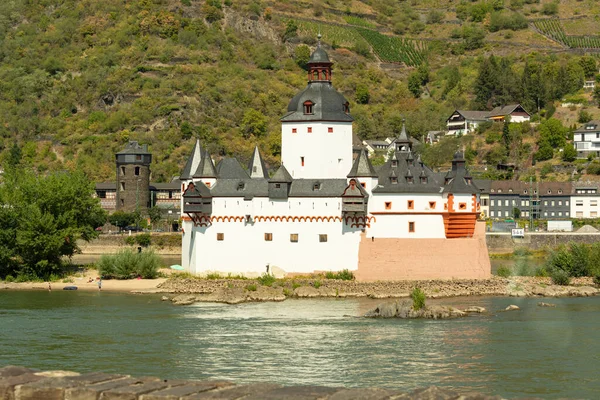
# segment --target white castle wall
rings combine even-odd
[[[366,230],[366,238],[445,238],[445,231],[443,218],[440,213],[445,212],[443,194],[418,194],[414,193],[380,194],[374,193],[370,199],[369,204],[369,212],[374,214],[375,219]],[[415,232],[409,232],[409,222],[415,222]],[[408,201],[413,201],[413,208],[409,210]],[[430,202],[436,202],[434,209],[430,207]],[[386,209],[386,203],[391,203],[391,209]]]
[[[352,122],[322,122],[313,121],[309,122],[282,122],[282,151],[281,155],[282,163],[294,179],[311,178],[345,178],[352,166]],[[312,133],[308,133],[308,127],[312,128]],[[304,157],[304,166],[302,166],[302,157]],[[331,127],[333,132],[327,132]],[[295,128],[297,133],[292,133]]]
[[[266,264],[271,265],[271,271],[280,274],[288,272],[301,273],[311,273],[315,271],[338,271],[343,269],[356,270],[358,266],[358,251],[361,229],[349,227],[338,219],[330,221],[261,221],[259,217],[273,216],[298,217],[341,217],[341,200],[337,198],[291,198],[286,201],[272,201],[267,198],[256,198],[247,202],[240,198],[219,198],[213,200],[213,223],[207,227],[194,227],[191,221],[184,221],[182,265],[192,273],[204,273],[209,272],[259,274],[266,272]],[[234,216],[243,217],[243,221],[217,221],[215,217]],[[298,234],[298,242],[291,242],[290,234]],[[265,233],[272,234],[272,241],[265,241]],[[327,235],[327,242],[320,242],[320,235]],[[223,240],[217,240],[217,234],[223,234]],[[246,215],[252,216],[250,221],[246,220]],[[194,247],[190,247],[190,241],[194,241]]]

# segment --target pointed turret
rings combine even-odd
[[[395,143],[396,151],[400,151],[404,152],[412,150],[411,149],[411,143],[406,132],[405,122],[403,119],[403,123],[400,135],[399,136],[395,141]]]
[[[281,165],[281,166],[276,172],[270,180],[271,182],[282,183],[291,183],[293,180],[292,176],[289,173],[285,167],[285,166]]]
[[[477,194],[479,190],[474,184],[470,174],[466,166],[466,162],[464,158],[464,152],[458,151],[454,154],[454,158],[452,162],[452,168],[445,176],[445,185],[444,192],[454,193],[452,194],[461,193]]]
[[[283,200],[288,198],[289,192],[293,179],[285,167],[282,165],[276,172],[273,176],[269,181],[268,187],[269,199],[279,199]]]
[[[419,179],[421,184],[427,184],[428,182],[428,178],[426,173],[424,169],[422,169],[419,175]]]
[[[367,177],[376,178],[377,174],[368,157],[368,152],[364,149],[360,151],[359,156],[355,160],[353,165],[347,177],[352,178]]]
[[[185,166],[180,176],[180,180],[185,180],[192,179],[194,173],[195,173],[202,158],[202,148],[198,139],[196,142],[190,156],[187,161]]]
[[[249,173],[251,178],[262,178],[269,179],[268,171],[266,167],[262,157],[259,150],[257,145],[254,150],[253,154],[248,167]]]
[[[209,178],[216,179],[218,175],[216,169],[208,151],[205,151],[200,162],[196,171],[193,176],[193,178],[199,178],[204,179]]]
[[[397,168],[398,166],[398,158],[396,152],[394,151],[392,155],[391,162],[391,167],[393,168]]]
[[[409,151],[406,158],[408,167],[409,166],[413,166],[414,164],[414,159],[412,151],[409,150]]]
[[[420,153],[417,158],[417,164],[422,168],[424,167],[424,163],[423,162]]]

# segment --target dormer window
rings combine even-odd
[[[347,102],[343,104],[343,107],[344,113],[348,114],[349,112],[349,102]]]
[[[317,182],[313,184],[313,191],[317,191],[320,190],[320,183]]]
[[[308,100],[303,103],[304,109],[304,114],[313,114],[313,107],[314,103],[312,101]]]
[[[397,177],[391,177],[390,180],[392,184],[397,184],[398,182],[398,181]]]
[[[423,184],[427,184],[428,182],[428,178],[426,177],[420,177],[420,182]]]
[[[548,189],[547,194],[551,194],[551,190],[549,190]]]
[[[406,178],[407,183],[411,184],[415,182],[414,181],[413,177],[409,177],[411,176],[407,177]]]
[[[239,182],[237,188],[238,191],[243,190],[244,190],[245,186],[245,183],[243,182]]]
[[[528,192],[525,188],[524,193],[524,194],[528,194]]]
[[[396,160],[392,160],[391,164],[392,168],[396,168],[398,165],[398,161]]]
[[[498,193],[501,193],[503,191],[500,189],[498,189]]]
[[[513,191],[512,188],[509,188],[508,191],[510,193],[514,192]]]
[[[559,189],[558,192],[558,194],[562,194],[563,193],[562,189]]]

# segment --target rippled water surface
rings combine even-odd
[[[600,394],[600,298],[541,299],[558,304],[556,308],[537,307],[538,299],[480,298],[440,300],[445,304],[460,306],[479,305],[493,311],[489,314],[445,321],[376,320],[355,318],[381,301],[365,299],[326,300],[290,300],[280,303],[253,303],[238,305],[202,304],[180,307],[163,302],[156,296],[138,296],[107,293],[54,291],[50,292],[0,292],[0,365],[15,364],[38,368],[114,372],[170,378],[222,378],[242,382],[269,381],[284,384],[307,384],[337,386],[375,386],[408,390],[429,385],[451,386],[461,390],[473,390],[510,397],[533,395],[545,398],[571,397],[597,399]],[[496,312],[510,304],[520,305],[521,311]]]

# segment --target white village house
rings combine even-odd
[[[593,120],[584,124],[573,132],[573,144],[577,152],[578,158],[585,158],[589,155],[596,157],[600,156],[600,120]]]
[[[519,104],[514,104],[501,107],[497,107],[490,111],[477,111],[455,110],[447,120],[448,135],[462,135],[474,132],[481,123],[491,121],[504,121],[506,117],[510,117],[510,122],[519,123],[529,121],[531,117],[529,113]]]
[[[186,270],[198,274],[214,271],[255,276],[268,270],[277,276],[349,269],[361,280],[397,279],[486,278],[490,276],[490,265],[485,242],[484,223],[475,221],[480,212],[478,192],[466,168],[462,153],[456,153],[451,171],[444,175],[434,173],[413,154],[410,140],[402,136],[396,139],[389,160],[376,172],[363,149],[353,161],[352,118],[347,100],[331,84],[331,60],[319,44],[309,60],[308,85],[290,101],[286,113],[282,118],[282,164],[271,177],[257,147],[246,171],[235,158],[224,158],[215,166],[210,156],[197,142],[181,175],[183,228],[182,263]]]

